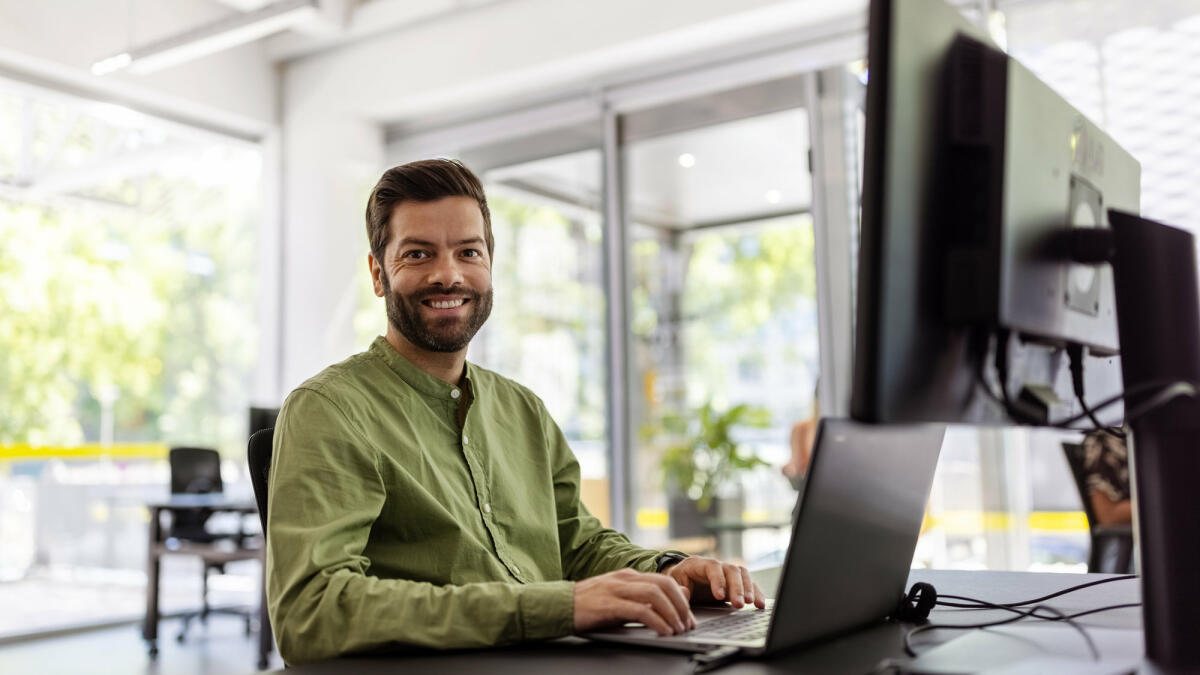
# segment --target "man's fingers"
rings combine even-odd
[[[648,581],[627,584],[621,591],[623,599],[635,601],[644,605],[649,605],[658,616],[670,627],[669,634],[679,633],[686,630],[684,615],[681,615],[676,606],[668,597],[665,589],[656,583]]]
[[[754,592],[755,586],[752,580],[748,569],[743,566],[739,566],[738,568],[741,574],[744,596],[744,600],[746,604],[751,604],[755,602],[755,596]]]
[[[668,636],[676,633],[675,629],[655,611],[649,606],[636,601],[616,599],[614,607],[615,614],[614,619],[625,621],[637,621],[662,636]]]
[[[713,561],[705,565],[705,570],[707,574],[712,596],[717,600],[726,600],[726,579],[721,564],[715,561]]]
[[[741,573],[739,567],[731,564],[724,564],[722,567],[726,579],[728,600],[734,608],[740,608],[744,606],[745,602],[745,593]]]
[[[685,626],[686,630],[694,627],[695,621],[690,609],[688,598],[684,593],[685,588],[668,576],[655,574],[648,577],[662,588],[667,597],[674,605]]]
[[[754,604],[760,609],[765,609],[765,595],[757,583],[753,583],[754,597]]]

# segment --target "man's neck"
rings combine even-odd
[[[393,326],[389,325],[385,338],[391,347],[421,370],[438,379],[453,385],[458,386],[464,373],[467,348],[451,353],[433,352],[415,346],[396,330]]]

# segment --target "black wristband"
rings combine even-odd
[[[665,552],[656,558],[656,572],[661,573],[668,567],[682,561],[689,557],[683,554],[672,552]]]

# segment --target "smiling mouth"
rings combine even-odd
[[[423,305],[436,309],[453,309],[461,306],[467,303],[469,301],[464,298],[458,298],[460,299],[439,301],[427,300],[422,301]]]

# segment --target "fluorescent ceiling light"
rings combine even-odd
[[[91,68],[91,72],[95,75],[105,75],[127,67],[132,61],[131,55],[127,52],[122,53],[103,59],[94,63]]]
[[[690,153],[683,153],[678,156],[678,164],[684,168],[690,168],[696,165],[696,159],[694,155]]]
[[[133,48],[124,53],[98,61],[91,69],[94,74],[101,75],[127,67],[132,72],[143,74],[152,72],[235,47],[287,29],[296,24],[316,16],[317,11],[316,0],[283,0],[243,14],[237,14],[155,42]]]

